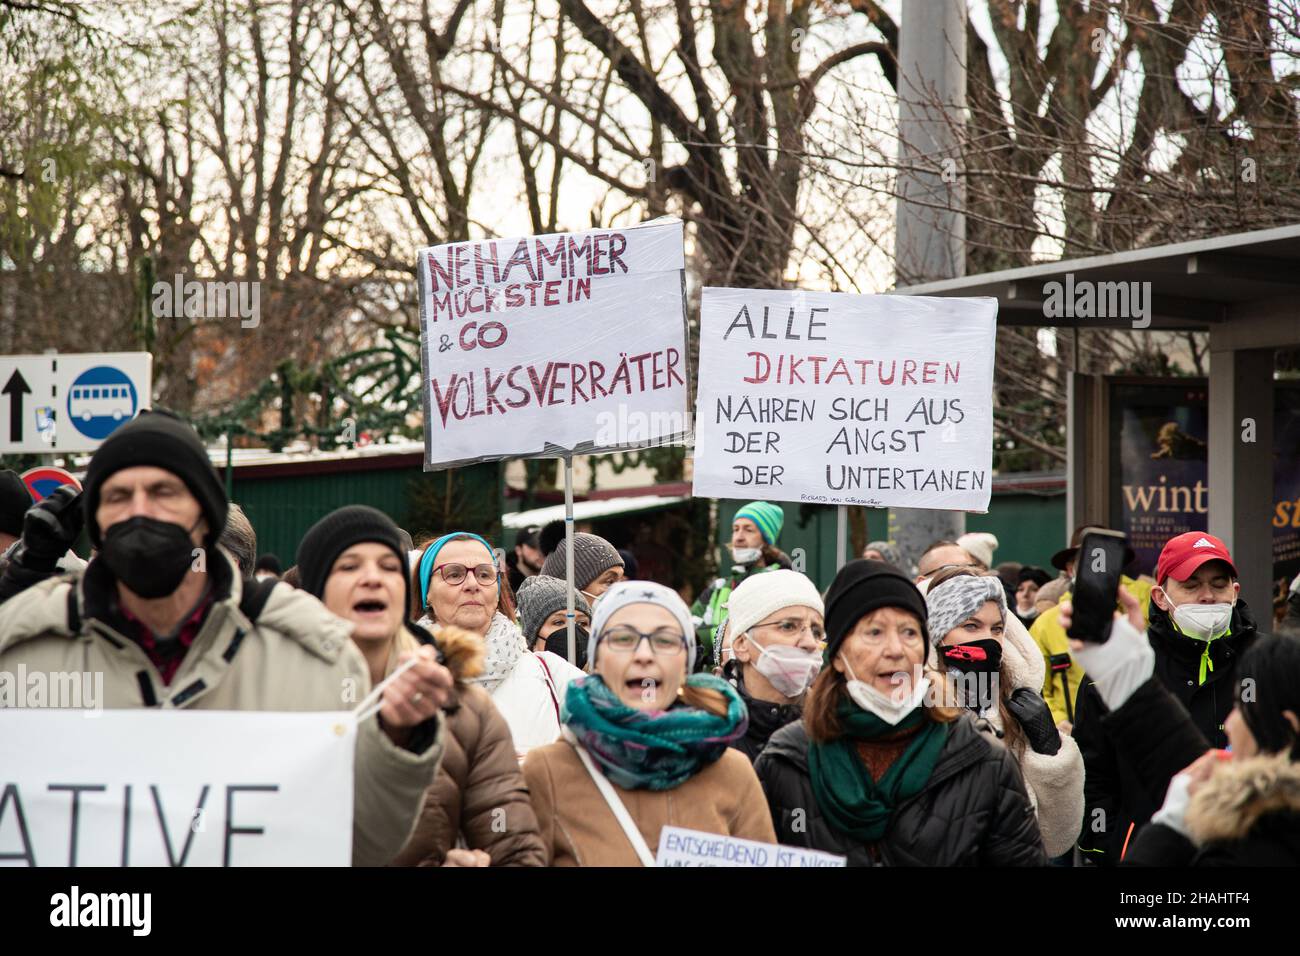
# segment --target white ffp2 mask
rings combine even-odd
[[[1173,620],[1184,635],[1203,641],[1210,641],[1226,633],[1230,625],[1233,607],[1232,603],[1201,604],[1196,603],[1175,605],[1172,614]]]
[[[797,698],[805,692],[821,669],[821,655],[818,651],[808,652],[792,646],[778,645],[764,647],[746,633],[747,642],[758,651],[758,657],[753,663],[756,670],[769,681],[776,691],[789,698]]]

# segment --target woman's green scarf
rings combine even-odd
[[[868,843],[877,841],[884,835],[895,807],[908,798],[920,792],[931,776],[948,735],[948,725],[928,720],[920,706],[896,725],[892,726],[846,699],[836,709],[844,732],[839,738],[824,744],[809,742],[808,759],[812,788],[821,812],[836,830]],[[877,784],[858,755],[856,745],[859,740],[871,740],[916,727],[920,729]]]
[[[730,743],[744,735],[748,723],[745,705],[731,684],[711,675],[696,674],[685,679],[686,686],[711,688],[728,699],[728,712],[724,717],[679,703],[666,711],[644,711],[627,706],[596,674],[569,682],[561,719],[611,781],[625,789],[665,790],[674,788],[723,755]]]

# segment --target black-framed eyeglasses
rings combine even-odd
[[[471,569],[478,584],[485,587],[494,583],[500,575],[496,565],[485,563],[469,568],[465,565],[457,563],[448,563],[434,569],[434,572],[440,574],[446,584],[453,586],[458,586],[464,582]]]
[[[627,625],[619,625],[606,629],[600,636],[598,640],[612,650],[621,653],[634,651],[643,640],[649,641],[653,653],[662,656],[675,656],[686,649],[686,639],[680,631],[669,628],[662,628],[650,633],[641,632]]]

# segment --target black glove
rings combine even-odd
[[[1047,755],[1055,755],[1061,747],[1060,734],[1049,706],[1039,692],[1027,687],[1021,687],[1013,691],[1007,703],[1007,707],[1012,716],[1017,720],[1025,734],[1031,747],[1035,752]]]
[[[84,515],[81,503],[81,492],[72,485],[62,485],[26,512],[23,521],[23,532],[20,544],[13,554],[13,563],[33,571],[55,572],[58,562],[75,543],[84,525]]]

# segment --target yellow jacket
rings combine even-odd
[[[1032,624],[1028,631],[1042,652],[1047,669],[1042,695],[1048,704],[1056,721],[1072,720],[1076,696],[1084,676],[1083,668],[1070,655],[1067,634],[1059,622],[1059,605],[1043,612]],[[1150,597],[1153,582],[1121,576],[1121,586],[1139,601],[1144,621],[1148,620]],[[1052,659],[1055,655],[1060,660],[1069,659],[1069,668],[1064,672],[1069,686],[1068,703],[1060,672],[1053,670]],[[1060,600],[1068,600],[1071,594],[1067,591]]]

